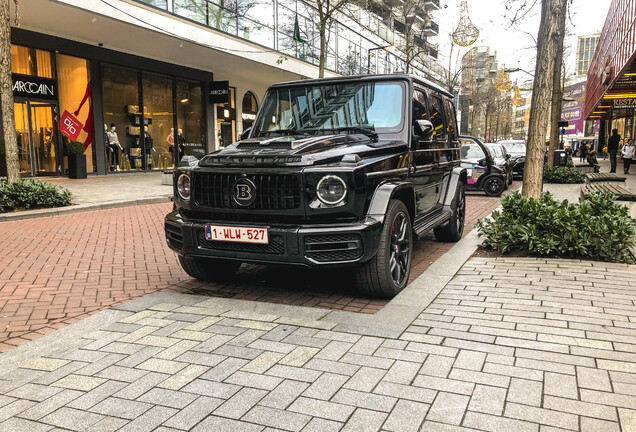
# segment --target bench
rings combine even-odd
[[[575,165],[575,169],[576,168],[582,172],[585,173],[594,173],[595,167],[594,165],[584,164],[579,164]]]
[[[620,182],[624,183],[626,181],[626,177],[623,175],[619,175],[615,173],[587,173],[586,176],[586,184],[601,183],[613,183]]]
[[[582,199],[587,199],[592,192],[599,192],[604,194],[609,192],[616,196],[616,203],[627,207],[630,217],[636,220],[636,192],[634,192],[617,182],[612,182],[598,183],[599,182],[581,186],[581,195]]]

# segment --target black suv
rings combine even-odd
[[[316,268],[352,266],[359,289],[365,294],[377,297],[393,297],[407,285],[410,271],[414,238],[434,230],[437,240],[459,241],[464,229],[466,170],[460,167],[459,143],[452,94],[428,82],[408,75],[366,76],[300,81],[275,85],[269,88],[247,138],[204,157],[197,163],[175,169],[175,207],[164,219],[168,245],[178,253],[181,265],[188,274],[199,280],[210,281],[226,278],[236,272],[242,262],[300,265]]]

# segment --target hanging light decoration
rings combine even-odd
[[[505,64],[503,68],[498,71],[497,78],[494,84],[495,88],[501,91],[509,91],[512,87],[512,82],[508,74],[505,70]]]
[[[468,47],[477,41],[479,35],[479,31],[472,23],[469,16],[467,6],[467,0],[462,0],[460,7],[461,12],[459,24],[453,33],[452,36],[454,43],[463,47]]]
[[[525,123],[528,123],[530,119],[530,107],[527,107],[523,119]]]
[[[514,87],[514,94],[512,98],[511,99],[511,104],[514,106],[518,107],[522,105],[524,101],[524,98],[520,95],[520,91],[518,86],[516,84]]]

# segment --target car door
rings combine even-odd
[[[428,96],[425,88],[415,87],[413,94],[413,109],[412,114],[413,122],[411,126],[412,130],[412,139],[411,148],[413,165],[412,178],[416,200],[416,219],[426,215],[437,202],[436,190],[437,186],[436,181],[436,172],[435,167],[439,160],[439,155],[436,149],[436,142],[434,136],[429,139],[425,139],[415,134],[415,130],[414,125],[417,120],[431,120],[428,104]]]

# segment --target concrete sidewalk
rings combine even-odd
[[[357,431],[546,431],[569,430],[594,431],[632,431],[636,426],[636,341],[635,266],[574,260],[514,258],[469,258],[478,242],[474,231],[430,267],[400,295],[374,315],[171,293],[156,293],[116,306],[0,355],[0,430],[13,430],[178,431]]]

